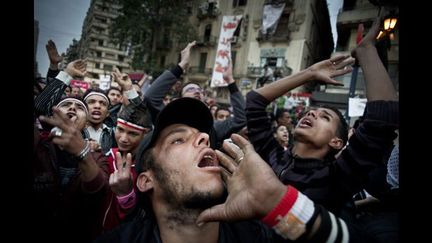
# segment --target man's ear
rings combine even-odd
[[[344,145],[343,144],[343,140],[337,137],[335,137],[330,140],[329,145],[330,147],[336,150],[338,150],[342,149]]]
[[[153,189],[154,185],[153,174],[149,171],[145,171],[138,175],[137,182],[136,184],[138,189],[142,192],[146,192],[152,189]]]

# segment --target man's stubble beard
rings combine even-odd
[[[155,164],[153,169],[155,173],[154,174],[158,183],[161,188],[163,200],[174,207],[179,209],[192,210],[203,210],[222,203],[225,202],[227,196],[227,192],[225,187],[223,187],[223,191],[220,195],[216,195],[210,191],[204,192],[195,190],[193,187],[191,191],[186,192],[185,188],[180,185],[175,183],[173,179],[176,175],[181,179],[181,173],[175,170],[167,171],[160,167],[159,165]]]

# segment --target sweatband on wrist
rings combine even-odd
[[[128,99],[133,99],[139,96],[139,95],[135,89],[133,87],[132,89],[125,91],[124,90],[124,94],[127,98]]]
[[[281,236],[286,239],[295,240],[297,239],[306,232],[306,225],[312,217],[315,209],[312,201],[292,186],[288,186],[287,191],[276,207],[271,210],[262,220],[266,224],[270,226]]]
[[[116,196],[120,207],[124,209],[128,209],[136,205],[136,194],[134,189],[132,189],[132,191],[128,194],[124,196]]]
[[[69,85],[71,80],[73,79],[69,74],[63,71],[61,71],[57,74],[56,79],[57,79],[63,82],[67,85]]]

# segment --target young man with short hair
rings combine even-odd
[[[84,77],[86,68],[86,63],[80,59],[68,64],[65,71],[59,71],[58,75],[52,80],[35,100],[35,112],[42,124],[43,130],[35,134],[34,157],[30,167],[33,172],[33,185],[31,197],[31,205],[32,218],[37,220],[31,223],[35,234],[33,236],[37,241],[48,242],[89,242],[97,236],[96,223],[101,202],[104,194],[109,188],[107,174],[107,158],[99,152],[92,152],[88,141],[83,139],[82,132],[86,124],[88,112],[88,108],[82,100],[72,97],[62,98],[65,89],[73,77]]]
[[[140,143],[145,136],[152,128],[152,124],[150,115],[146,107],[138,106],[133,103],[129,103],[118,113],[117,123],[115,133],[115,137],[118,147],[110,149],[108,154],[109,170],[109,182],[111,190],[106,197],[102,208],[104,217],[102,222],[103,232],[112,229],[126,219],[128,215],[133,215],[133,211],[136,204],[136,190],[134,187],[137,176],[135,171],[136,157],[136,152]]]
[[[143,140],[138,154],[136,167],[138,175],[137,186],[142,195],[140,205],[146,213],[99,238],[96,242],[275,242],[284,242],[298,240],[313,242],[324,242],[332,239],[336,242],[347,242],[349,237],[345,223],[311,201],[292,187],[286,187],[277,178],[271,169],[254,151],[252,145],[238,135],[232,135],[232,141],[241,148],[236,150],[227,143],[223,146],[228,155],[210,148],[209,134],[213,128],[213,118],[207,106],[202,102],[192,98],[180,98],[168,104],[159,114],[154,130]],[[223,179],[228,187],[228,196],[225,201],[226,194]],[[266,224],[272,227],[275,231],[261,222],[254,220],[260,218]],[[229,223],[226,221],[240,221]]]
[[[271,124],[266,111],[266,106],[280,96],[292,89],[309,82],[316,80],[326,84],[341,85],[334,77],[350,72],[354,59],[347,56],[336,56],[317,63],[297,73],[279,80],[247,94],[247,120],[250,140],[261,157],[270,164],[275,172],[283,183],[293,185],[314,201],[324,206],[337,215],[343,212],[347,205],[353,206],[352,198],[354,194],[363,189],[367,181],[368,173],[380,164],[385,153],[392,144],[396,135],[395,131],[399,125],[398,99],[391,81],[377,54],[375,47],[371,43],[375,41],[374,29],[355,50],[365,78],[368,103],[365,110],[365,119],[350,139],[349,144],[335,160],[335,155],[344,147],[348,139],[348,126],[342,114],[338,109],[331,107],[319,107],[311,109],[299,120],[293,132],[293,146],[281,153],[280,149],[276,146],[277,142],[271,131]]]

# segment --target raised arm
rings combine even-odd
[[[74,121],[72,120],[58,108],[53,108],[53,116],[49,117],[44,116],[40,116],[40,120],[60,129],[62,131],[60,135],[50,135],[53,143],[61,147],[65,151],[73,156],[77,162],[80,170],[80,177],[82,185],[82,189],[87,192],[95,192],[105,187],[108,188],[108,170],[106,157],[104,161],[98,160],[98,162],[90,151],[89,143],[83,139],[81,132],[75,125]]]
[[[211,221],[235,221],[253,219],[260,219],[285,239],[296,240],[302,239],[311,242],[326,242],[334,236],[335,242],[347,242],[349,237],[345,222],[332,214],[319,205],[315,205],[312,201],[293,187],[282,184],[272,170],[259,156],[248,141],[237,134],[232,134],[232,141],[241,148],[242,153],[233,149],[228,143],[224,143],[224,149],[229,156],[217,150],[218,158],[222,167],[222,176],[228,188],[228,196],[224,204],[217,205],[202,212],[197,221],[198,225]]]
[[[336,161],[337,168],[333,172],[338,176],[339,180],[338,185],[343,185],[339,191],[341,194],[345,193],[348,197],[364,188],[369,172],[378,167],[383,166],[382,162],[384,157],[391,148],[393,141],[397,135],[395,132],[399,125],[399,104],[395,89],[386,70],[383,65],[377,53],[375,46],[375,39],[379,30],[380,17],[374,23],[368,33],[360,44],[356,47],[352,53],[356,56],[363,71],[366,86],[367,102],[364,114],[364,120],[350,138],[347,146],[338,157]]]
[[[111,75],[114,81],[118,83],[122,90],[123,94],[122,104],[124,105],[128,105],[130,103],[128,102],[133,102],[139,105],[142,101],[137,92],[133,87],[133,83],[128,74],[124,73],[121,73],[117,67],[116,66],[111,74]]]
[[[352,71],[351,65],[354,63],[354,59],[353,59],[348,55],[343,55],[341,56],[337,56],[317,63],[304,70],[271,83],[256,90],[260,94],[270,102],[281,96],[287,92],[295,88],[305,84],[310,81],[316,80],[324,83],[336,85],[344,85],[333,79],[334,77],[348,73]]]
[[[160,110],[164,107],[163,100],[166,95],[170,90],[175,83],[186,70],[189,64],[191,48],[196,45],[196,40],[188,44],[181,52],[181,60],[176,67],[168,71],[163,72],[152,84],[145,94],[144,101],[149,108],[152,114],[152,118],[155,119]]]
[[[52,115],[52,107],[59,102],[63,94],[65,89],[70,82],[74,78],[81,78],[85,76],[86,70],[86,61],[79,59],[68,64],[64,71],[60,71],[54,80],[48,84],[42,92],[35,99],[35,110],[37,115]]]
[[[381,100],[394,101],[398,100],[397,93],[388,73],[379,57],[375,44],[382,18],[378,17],[373,24],[367,34],[356,48],[351,53],[358,61],[363,71],[366,89],[367,101]]]
[[[229,91],[231,95],[230,97],[232,108],[233,106],[233,128],[238,129],[236,128],[240,129],[246,125],[245,102],[245,100],[238,88],[233,77],[232,64],[231,60],[230,59],[230,63],[227,69],[224,73],[223,76],[224,80],[228,85]]]
[[[245,100],[238,88],[233,77],[231,60],[230,59],[228,67],[223,74],[224,81],[228,84],[228,88],[230,93],[230,101],[233,108],[233,117],[227,119],[223,121],[215,121],[214,125],[217,138],[218,142],[222,143],[223,139],[229,138],[232,133],[237,132],[245,126],[246,124]]]
[[[55,41],[49,40],[47,44],[46,43],[46,48],[47,52],[50,62],[49,68],[47,74],[47,78],[54,78],[58,75],[59,71],[58,64],[63,60],[63,56],[61,55],[59,55],[57,48],[54,42]]]

